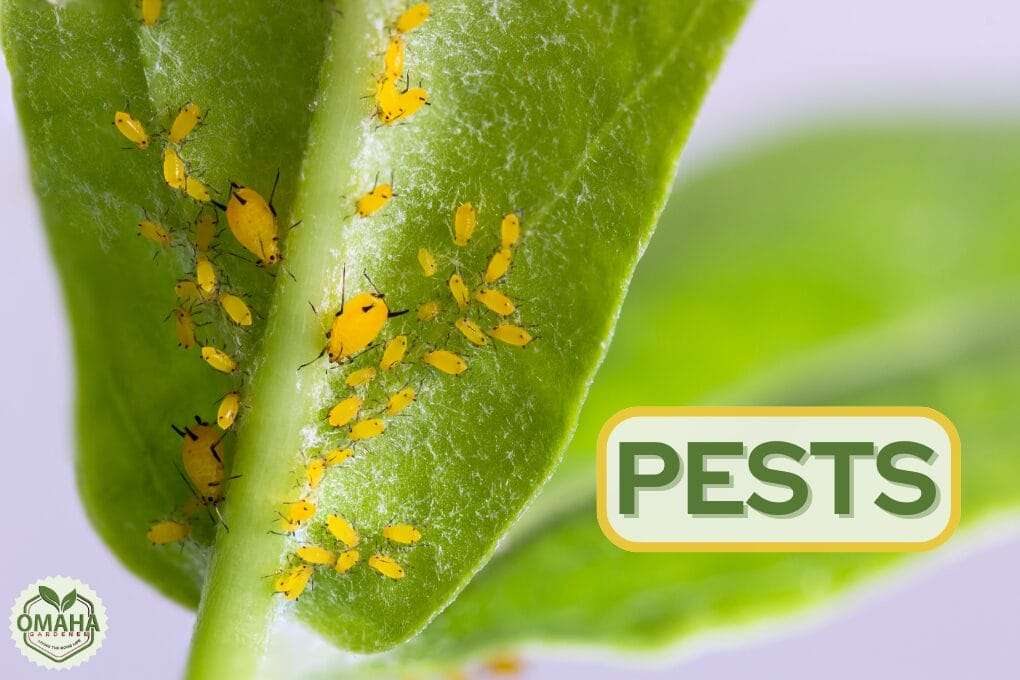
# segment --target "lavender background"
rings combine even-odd
[[[681,176],[748,142],[817,120],[874,118],[902,112],[915,116],[1015,117],[1020,110],[1020,4],[1012,0],[857,0],[848,3],[811,0],[759,0],[708,98],[681,166]],[[122,568],[94,534],[77,499],[73,477],[71,403],[73,371],[68,334],[57,283],[43,239],[4,71],[0,76],[0,215],[4,225],[4,326],[0,336],[0,427],[5,451],[0,503],[6,549],[0,559],[0,604],[5,613],[18,592],[38,578],[59,573],[85,580],[102,596],[110,617],[110,631],[101,652],[84,666],[64,672],[71,678],[177,678],[183,672],[193,615],[161,597]],[[526,658],[525,680],[561,678],[732,678],[750,676],[832,680],[870,676],[943,678],[1016,676],[1015,646],[1020,640],[1020,523],[1014,518],[971,537],[954,539],[910,575],[793,625],[767,626],[768,635],[722,639],[636,670],[617,661],[543,652]],[[10,642],[0,641],[0,678],[43,678],[52,673],[28,664]]]

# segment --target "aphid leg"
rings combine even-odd
[[[363,271],[363,275],[369,284],[375,291],[378,297],[384,298],[385,296],[376,286],[367,273],[367,271]]]
[[[318,355],[311,360],[307,362],[300,365],[297,370],[301,370],[306,367],[314,363],[320,359],[326,352],[328,348],[328,345],[322,349]]]
[[[280,176],[280,169],[278,168],[274,181],[271,192],[269,197],[268,204],[274,215],[276,214],[273,205],[273,200]]]

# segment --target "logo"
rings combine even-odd
[[[107,628],[106,612],[98,595],[87,585],[77,580],[61,576],[55,576],[40,580],[27,587],[16,599],[10,615],[10,630],[16,645],[29,660],[45,668],[57,669],[74,667],[86,661],[96,653],[102,644]]]
[[[608,421],[600,434],[598,457],[598,520],[604,534],[619,547],[632,551],[869,551],[918,551],[932,548],[947,540],[959,523],[961,466],[959,436],[947,417],[932,409],[907,407],[713,407],[709,408],[635,408],[622,411]]]

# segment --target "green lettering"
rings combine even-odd
[[[874,442],[811,442],[811,456],[822,457],[832,457],[834,465],[834,490],[835,494],[834,511],[837,515],[852,515],[852,488],[853,484],[852,461],[853,457],[868,457],[874,455]]]
[[[806,450],[791,443],[780,441],[773,441],[760,444],[752,450],[749,459],[749,470],[756,479],[767,484],[783,486],[790,490],[790,497],[784,501],[771,501],[756,493],[752,494],[747,503],[749,507],[761,513],[773,516],[787,516],[800,512],[807,504],[810,492],[806,481],[796,473],[768,468],[767,463],[771,457],[785,457],[802,464],[807,454]]]
[[[744,457],[744,448],[742,442],[690,442],[688,446],[688,512],[692,515],[724,515],[739,516],[744,513],[744,503],[738,500],[724,501],[713,501],[705,499],[705,487],[712,485],[731,485],[732,478],[729,472],[719,470],[711,471],[705,469],[705,459],[711,457]]]
[[[680,457],[673,448],[660,442],[621,442],[619,446],[619,493],[620,515],[636,515],[637,493],[639,489],[659,489],[667,487],[680,477]],[[663,462],[663,468],[660,472],[649,474],[640,474],[637,470],[638,459],[644,457],[657,457]]]
[[[937,503],[938,489],[933,480],[923,473],[894,467],[896,459],[901,456],[913,457],[929,463],[935,454],[933,450],[919,443],[907,441],[889,443],[878,453],[877,468],[880,475],[889,482],[916,488],[919,493],[918,498],[912,501],[899,501],[882,492],[875,500],[876,505],[891,514],[903,517],[914,516],[928,512]]]

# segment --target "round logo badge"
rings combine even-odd
[[[40,666],[52,669],[70,668],[79,665],[93,656],[101,646],[107,630],[106,611],[98,595],[86,584],[68,577],[56,576],[39,580],[26,588],[16,599],[10,615],[10,631],[16,645],[25,657]]]

